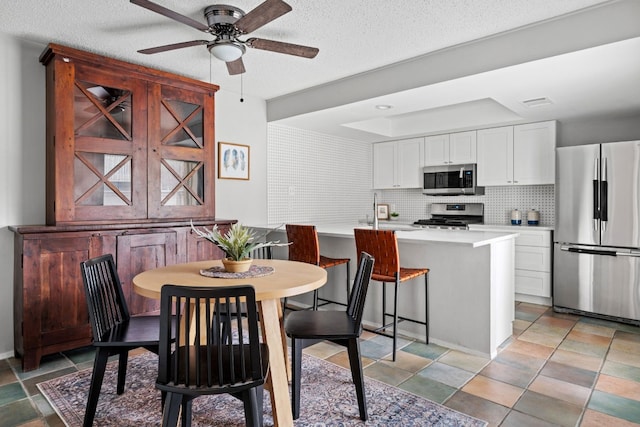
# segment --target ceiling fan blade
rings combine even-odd
[[[309,58],[314,58],[318,53],[320,49],[311,47],[288,43],[264,39],[251,38],[247,40],[246,44],[253,48],[286,54]]]
[[[245,69],[242,58],[240,58],[234,61],[226,62],[227,68],[230,75],[234,75],[241,74],[245,72]]]
[[[139,53],[146,54],[153,54],[167,51],[189,47],[193,46],[207,44],[211,42],[204,40],[194,40],[192,41],[184,42],[166,45],[150,48],[138,50]]]
[[[162,6],[147,0],[130,0],[130,2],[137,5],[167,17],[176,21],[192,27],[201,31],[209,32],[209,27],[202,23],[186,16],[180,14]]]
[[[292,10],[291,6],[281,0],[266,0],[237,21],[234,26],[242,33],[247,34],[255,30]]]

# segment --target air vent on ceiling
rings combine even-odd
[[[535,98],[522,101],[523,104],[528,107],[536,107],[540,106],[549,105],[553,103],[550,99],[545,97],[540,97],[542,98]]]

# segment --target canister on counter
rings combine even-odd
[[[518,209],[515,209],[511,211],[511,224],[514,225],[521,225],[522,222],[521,213]]]
[[[539,211],[536,211],[534,208],[527,213],[527,224],[530,225],[539,225],[540,217]]]

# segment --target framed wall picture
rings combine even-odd
[[[250,147],[247,145],[236,144],[224,142],[218,142],[218,178],[223,179],[230,179],[249,180],[250,174]]]
[[[387,204],[378,204],[377,207],[377,218],[383,220],[388,220],[389,218],[389,205]]]

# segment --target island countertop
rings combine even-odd
[[[505,240],[517,238],[518,234],[517,230],[501,232],[487,231],[436,229],[419,228],[408,224],[385,222],[380,224],[379,229],[382,230],[389,229],[396,230],[397,238],[399,242],[411,243],[426,243],[430,242],[449,243],[467,245],[475,248],[484,246]],[[316,228],[319,236],[336,237],[353,237],[353,232],[354,228],[366,228],[371,229],[371,227],[365,224],[349,223],[316,223]],[[272,224],[268,225],[253,225],[250,227],[263,230],[271,229],[277,232],[285,232],[283,224]]]

